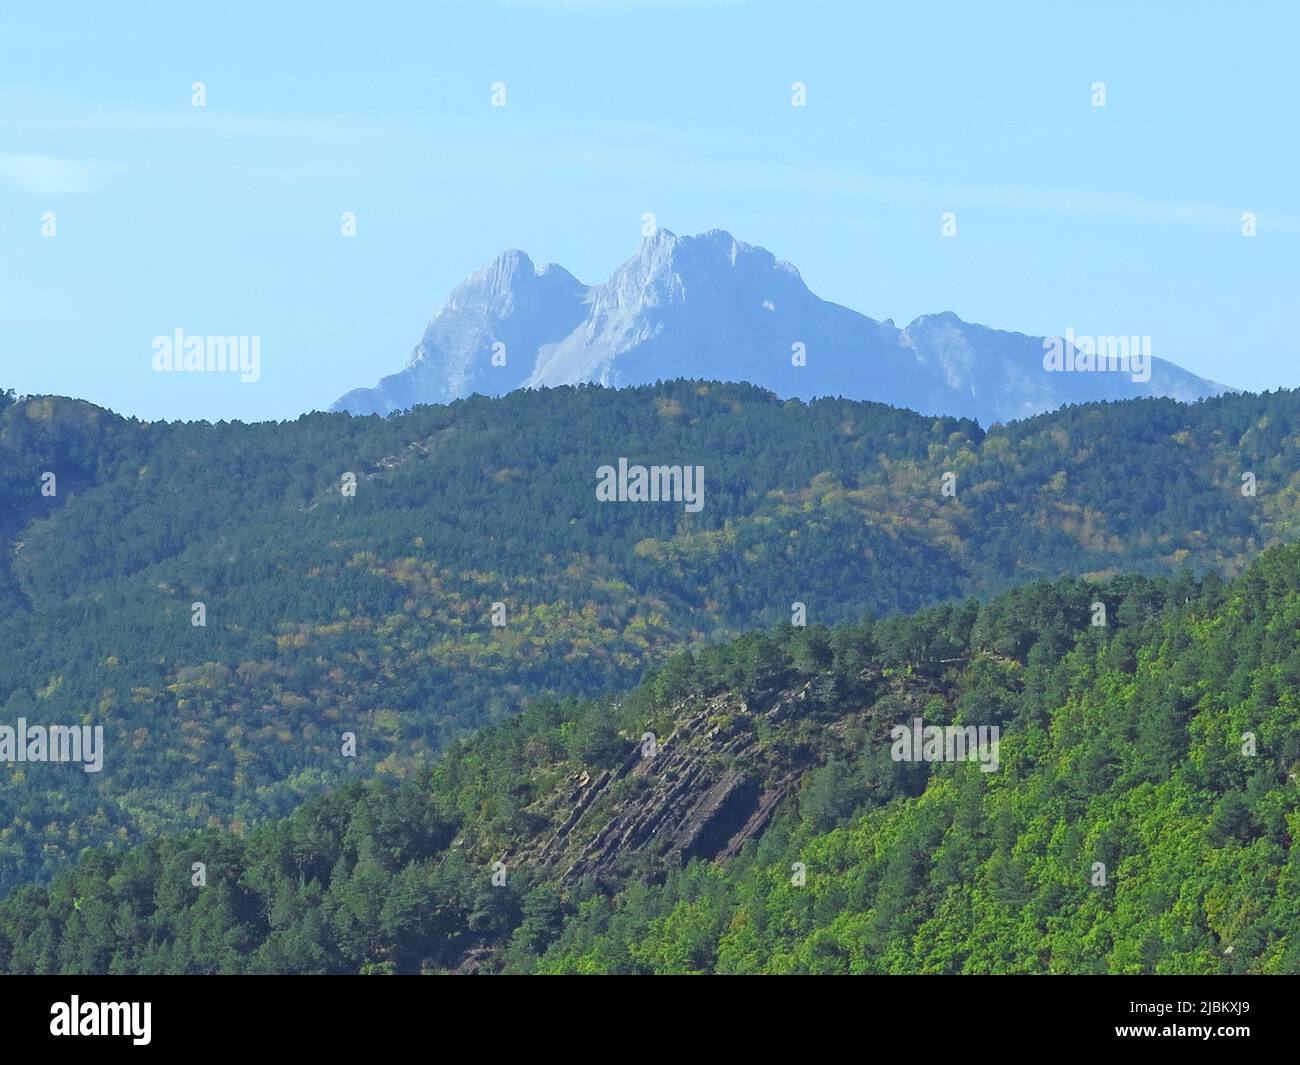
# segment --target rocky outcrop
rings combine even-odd
[[[512,856],[510,860],[540,867],[566,884],[601,874],[624,873],[639,864],[652,876],[694,860],[724,859],[735,855],[745,843],[761,834],[781,804],[795,790],[803,766],[785,764],[778,773],[759,737],[759,724],[797,714],[807,691],[785,694],[760,712],[732,698],[715,699],[684,716],[674,732],[651,747],[639,742],[620,765],[594,773],[574,774],[537,810],[555,826],[536,847]],[[809,753],[807,766],[816,761]]]

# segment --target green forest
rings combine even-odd
[[[675,655],[626,693],[587,700],[537,698],[520,714],[451,744],[440,760],[402,780],[355,781],[251,832],[202,829],[115,851],[95,848],[45,886],[23,886],[0,904],[0,970],[16,973],[464,972],[629,973],[1300,973],[1300,784],[1300,545],[1272,548],[1230,582],[1214,574],[1035,581],[981,603],[973,598],[883,620],[772,629]],[[890,728],[918,716],[937,724],[999,725],[1001,766],[988,774],[971,762],[900,762],[890,755]]]
[[[72,865],[192,830],[237,849],[278,818],[340,816],[376,779],[402,795],[542,720],[529,756],[559,746],[581,778],[647,728],[574,699],[608,696],[627,709],[681,673],[683,651],[717,667],[715,697],[750,684],[718,648],[756,631],[781,633],[804,603],[809,627],[773,637],[776,659],[831,626],[903,626],[903,616],[944,603],[966,611],[1038,580],[1237,577],[1262,548],[1294,539],[1300,512],[1300,406],[1296,392],[1227,395],[1190,406],[1163,399],[1081,406],[983,431],[976,423],[842,400],[785,401],[750,385],[676,381],[620,391],[588,386],[470,399],[383,419],[312,413],[290,423],[141,423],[76,400],[0,394],[0,721],[103,725],[107,750],[102,773],[36,763],[0,766],[0,892],[47,882]],[[608,505],[595,499],[595,469],[624,455],[634,462],[703,465],[707,501],[698,514],[671,503]],[[748,782],[771,804],[761,835],[799,831],[787,812],[806,764],[785,761],[787,743],[845,774],[857,748],[822,750],[834,737],[812,718],[789,737],[773,723],[752,755],[770,760],[772,779]],[[504,845],[537,816],[512,786],[480,798],[483,838]],[[467,922],[513,920],[496,906],[530,907],[520,872],[479,901],[477,871],[465,881]],[[614,940],[593,911],[566,926],[573,965]],[[407,965],[419,947],[385,959],[377,949],[328,959],[328,966]],[[465,815],[463,795],[437,814],[418,846],[433,845]],[[344,847],[302,882],[332,891],[332,873],[364,858]],[[851,679],[799,659],[820,701]],[[890,678],[927,678],[922,645]],[[244,927],[240,894],[230,889],[231,936]],[[705,890],[696,872],[656,892]],[[464,750],[462,740],[488,725],[486,747]],[[670,699],[655,710],[665,736],[675,713]],[[127,861],[180,860],[145,848]],[[355,758],[343,754],[344,734],[356,736]],[[194,603],[203,603],[206,625],[192,625]],[[934,677],[934,699],[957,698]],[[460,964],[445,944],[436,965]],[[725,868],[745,869],[741,847]]]

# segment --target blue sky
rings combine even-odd
[[[1021,332],[1151,335],[1154,353],[1214,379],[1251,390],[1300,385],[1300,354],[1291,322],[1300,278],[1295,42],[1300,26],[1294,3],[1028,4],[545,0],[179,5],[9,4],[0,18],[0,388],[80,396],[142,418],[289,419],[398,369],[453,285],[508,246],[563,265],[591,284],[635,250],[644,211],[678,234],[722,227],[796,265],[813,292],[882,320],[952,310],[966,319]],[[188,333],[260,336],[263,378],[256,383],[152,372],[152,339],[180,327]],[[958,237],[940,237],[941,212],[957,213]],[[1241,236],[1241,212],[1257,213],[1259,236]],[[793,81],[807,83],[807,107],[790,106]],[[340,236],[342,212],[356,212],[357,237]],[[491,107],[490,85],[505,82],[507,107]],[[1106,82],[1107,107],[1092,107],[1093,82]],[[207,107],[191,107],[193,82],[206,84]],[[55,213],[56,236],[41,236],[43,213]]]

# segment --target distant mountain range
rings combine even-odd
[[[537,268],[525,253],[510,249],[459,285],[430,322],[403,370],[340,398],[331,409],[359,414],[384,414],[479,393],[493,396],[519,389],[594,382],[618,388],[680,377],[752,382],[785,397],[835,396],[883,402],[929,414],[974,418],[984,425],[1028,417],[1068,404],[1159,395],[1187,402],[1232,390],[1156,357],[1149,361],[1149,374],[1122,369],[1045,369],[1045,339],[968,323],[951,312],[922,316],[903,329],[819,298],[808,289],[796,268],[720,229],[685,238],[660,228],[602,284],[587,286],[557,264]],[[1077,368],[1074,349],[1087,353],[1086,340],[1062,343],[1061,364]]]

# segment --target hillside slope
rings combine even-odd
[[[1128,577],[1024,586],[981,607],[975,601],[872,624],[782,629],[677,658],[625,697],[541,703],[461,744],[401,786],[353,784],[247,836],[211,831],[146,844],[126,854],[94,853],[48,887],[24,887],[0,904],[0,969],[9,972],[329,972],[500,971],[587,972],[1300,972],[1300,784],[1300,545],[1269,551],[1236,581]],[[900,762],[890,729],[920,716],[929,724],[1000,728],[996,771],[970,761]]]
[[[511,714],[539,696],[591,695],[627,687],[673,651],[790,620],[801,603],[810,622],[834,623],[993,592],[1036,577],[1210,567],[1232,574],[1267,544],[1294,538],[1299,507],[1300,407],[1296,393],[1220,397],[1191,407],[1162,399],[1076,408],[984,432],[976,424],[847,401],[784,402],[754,387],[678,381],[640,389],[566,388],[430,407],[388,420],[319,414],[284,424],[140,424],[78,402],[40,397],[5,406],[0,421],[0,721],[103,725],[107,750],[103,772],[27,762],[0,773],[0,889],[47,875],[86,847],[206,824],[236,828],[290,812],[306,797],[373,772],[399,778],[425,765],[451,739]],[[596,470],[620,459],[704,467],[703,509],[673,503],[600,503]],[[1243,472],[1256,476],[1257,494],[1241,494]],[[42,495],[43,473],[56,474],[56,494]],[[342,494],[344,475],[356,477],[356,496]],[[355,757],[343,754],[346,732],[356,737]],[[191,624],[201,602],[207,625]]]

